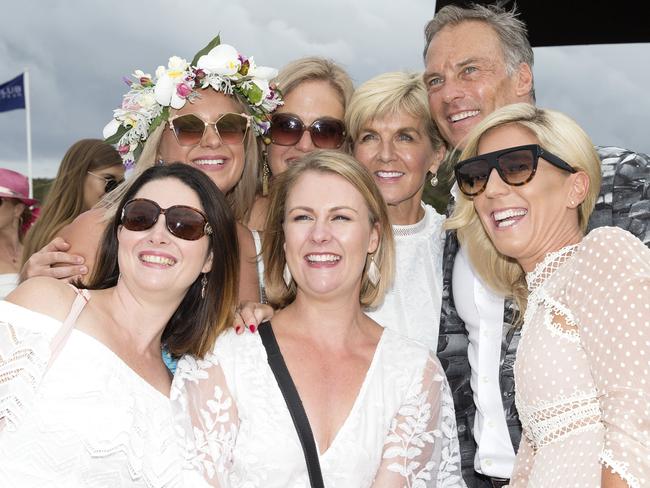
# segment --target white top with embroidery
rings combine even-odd
[[[228,330],[217,341],[212,354],[200,361],[185,356],[179,363],[172,389],[172,402],[177,408],[178,425],[186,440],[187,485],[197,486],[205,480],[209,486],[226,487],[267,488],[310,487],[302,448],[283,397],[267,361],[266,352],[258,334],[239,336]],[[424,346],[406,339],[387,329],[383,333],[359,393],[349,415],[330,446],[319,458],[325,487],[464,487],[460,474],[460,462],[452,397],[440,363]]]
[[[445,234],[442,228],[445,217],[437,213],[433,207],[423,204],[424,216],[418,223],[410,225],[392,225],[395,238],[396,266],[395,282],[388,291],[382,304],[375,309],[366,311],[367,315],[381,325],[392,329],[403,335],[426,345],[433,350],[437,351],[442,295],[442,261]]]
[[[600,488],[602,464],[623,476],[631,488],[650,487],[650,250],[631,234],[620,229],[604,227],[594,230],[579,244],[548,255],[527,277],[530,293],[515,365],[516,402],[523,428],[523,435],[510,486],[534,488],[573,486]]]
[[[175,440],[169,399],[148,384],[102,343],[81,331],[74,329],[49,370],[44,375],[50,356],[50,341],[62,325],[59,321],[8,302],[0,302],[0,486],[28,488],[123,487],[163,487],[178,486],[181,464],[178,444]]]

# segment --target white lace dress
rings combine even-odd
[[[186,438],[187,486],[198,486],[204,482],[217,487],[274,488],[310,487],[303,451],[286,405],[269,365],[259,334],[238,336],[231,330],[219,337],[212,354],[200,361],[185,356],[179,363],[172,388],[172,401],[177,408],[179,430]],[[452,398],[442,369],[436,357],[423,346],[403,338],[389,330],[384,330],[364,382],[349,415],[328,450],[319,456],[325,487],[464,487],[459,471],[460,463]]]
[[[181,463],[179,446],[174,435],[169,399],[148,384],[102,343],[74,328],[47,373],[52,338],[62,325],[60,321],[7,302],[0,302],[0,486],[21,488],[164,487],[179,486]]]
[[[618,228],[600,228],[591,232],[581,243],[550,254],[527,277],[530,294],[515,364],[516,402],[524,432],[510,487],[536,488],[561,487],[600,488],[601,470],[604,464],[621,475],[632,488],[650,487],[650,250],[632,235]]]
[[[423,204],[424,216],[418,223],[410,225],[392,225],[395,238],[396,262],[396,271],[395,280],[381,305],[375,309],[366,311],[367,315],[381,325],[392,329],[403,335],[426,345],[433,350],[437,350],[442,294],[442,261],[445,234],[442,228],[445,217],[437,213],[433,207]]]

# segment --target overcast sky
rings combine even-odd
[[[0,31],[0,83],[8,81],[28,67],[31,76],[33,171],[35,176],[53,177],[62,156],[70,145],[80,138],[99,137],[126,89],[121,79],[137,68],[152,74],[158,65],[165,65],[172,54],[189,59],[216,34],[221,32],[222,42],[233,45],[246,56],[254,56],[257,64],[279,68],[290,60],[307,55],[320,55],[332,58],[348,69],[356,85],[380,73],[398,70],[422,70],[423,28],[434,12],[434,0],[340,0],[312,1],[212,0],[200,2],[193,0],[54,0],[48,1],[25,0],[12,3],[11,16],[4,8]],[[588,132],[596,144],[621,146],[650,154],[650,97],[648,91],[650,76],[650,44],[563,47],[535,49],[535,74],[538,105],[563,111],[577,120]],[[0,113],[0,166],[26,172],[25,110]]]

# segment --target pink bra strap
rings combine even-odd
[[[90,298],[90,295],[86,289],[78,289],[75,287],[71,287],[76,291],[77,295],[72,305],[68,315],[52,340],[50,345],[51,350],[51,354],[47,369],[49,369],[58,356],[61,350],[65,344],[76,322],[79,315]]]

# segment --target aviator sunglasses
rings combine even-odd
[[[480,155],[460,162],[455,165],[454,172],[459,188],[466,196],[473,197],[478,195],[485,190],[491,172],[494,168],[504,182],[512,186],[521,186],[531,181],[536,173],[538,162],[540,157],[557,167],[570,173],[576,173],[575,169],[559,157],[545,150],[537,144],[532,144],[508,148],[493,152]]]
[[[142,198],[137,198],[129,201],[124,205],[121,215],[121,225],[129,231],[144,231],[154,226],[158,220],[160,214],[165,215],[166,228],[172,235],[185,240],[197,240],[206,235],[211,235],[213,231],[205,214],[201,211],[192,207],[183,205],[175,205],[163,210],[155,201]]]
[[[291,146],[297,144],[305,131],[309,131],[314,146],[323,149],[337,149],[343,144],[345,137],[345,125],[341,120],[329,117],[324,117],[316,119],[311,125],[306,126],[302,120],[295,115],[287,113],[279,113],[272,116],[269,135],[272,143],[283,146]]]
[[[116,188],[124,181],[123,179],[119,180],[112,176],[104,176],[94,173],[90,171],[87,171],[88,174],[97,178],[104,180],[105,184],[104,189],[105,193],[109,193]]]
[[[240,144],[244,141],[250,122],[248,117],[244,115],[235,113],[224,113],[214,122],[208,122],[195,114],[186,114],[173,117],[169,121],[169,128],[172,130],[179,145],[184,146],[194,146],[200,143],[208,126],[212,126],[223,144],[230,145]]]

